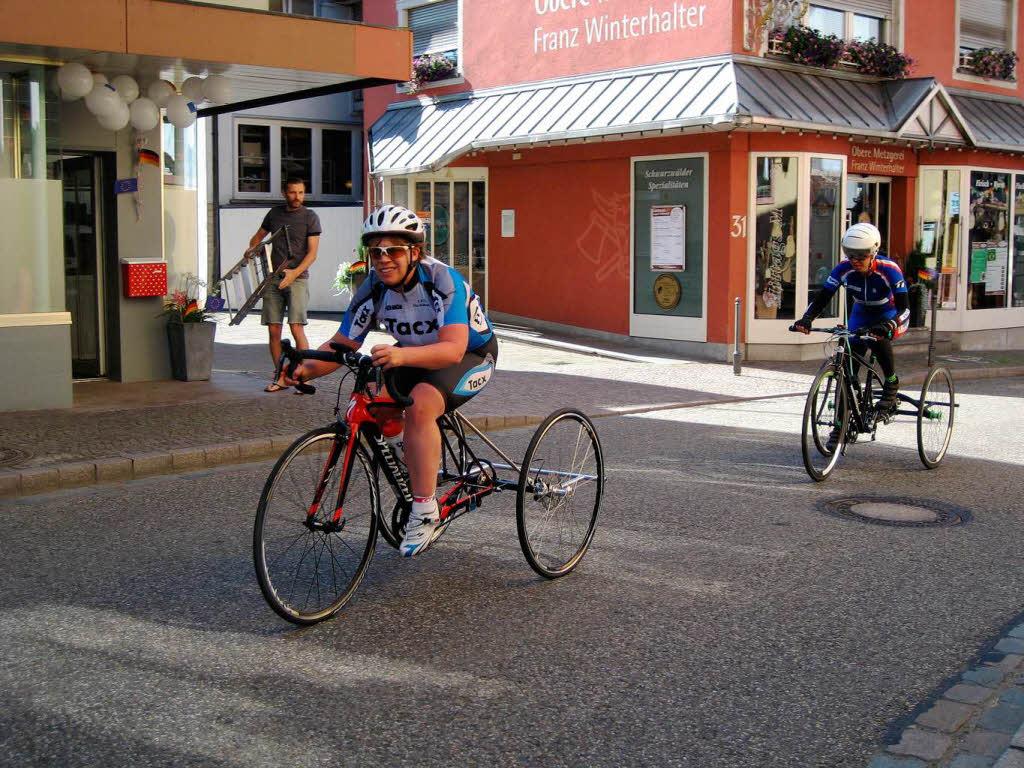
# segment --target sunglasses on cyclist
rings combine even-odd
[[[371,259],[377,260],[386,256],[394,261],[404,253],[408,253],[411,249],[411,246],[405,245],[399,245],[397,246],[376,246],[368,247],[368,252]]]
[[[854,261],[861,261],[869,259],[871,256],[871,251],[868,249],[844,249],[844,252],[849,260]]]

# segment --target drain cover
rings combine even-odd
[[[0,447],[0,467],[13,467],[23,463],[31,459],[32,455],[24,449]]]
[[[839,517],[874,524],[902,527],[940,527],[961,525],[970,521],[972,516],[969,511],[944,502],[924,499],[893,497],[849,497],[822,501],[818,506],[824,512]]]

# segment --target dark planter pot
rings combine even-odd
[[[367,277],[367,274],[361,274],[353,276],[352,281],[352,294],[354,295],[358,290]]]
[[[172,375],[174,379],[184,381],[209,380],[211,376],[214,340],[217,325],[213,322],[199,322],[197,323],[168,323],[167,327]]]
[[[928,292],[927,287],[921,283],[915,283],[909,287],[908,291],[909,295],[910,315],[910,327],[924,327],[926,323],[926,319]]]

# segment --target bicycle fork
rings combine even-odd
[[[350,430],[348,438],[345,442],[344,455],[341,463],[342,477],[339,487],[335,507],[328,518],[317,520],[317,514],[320,510],[326,490],[333,476],[338,469],[339,459],[342,453],[341,440],[335,439],[332,443],[304,523],[305,527],[312,531],[318,530],[328,534],[344,528],[343,513],[343,502],[348,485],[355,456],[355,436]]]

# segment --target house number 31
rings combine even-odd
[[[747,217],[743,215],[732,215],[731,236],[737,238],[746,237],[747,231]]]

